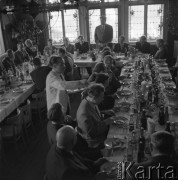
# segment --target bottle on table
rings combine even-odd
[[[145,130],[147,130],[147,121],[146,112],[144,108],[142,112],[141,123],[141,127]]]
[[[145,144],[144,130],[145,129],[141,128],[140,133],[140,135],[138,143],[138,147],[137,162],[139,163],[143,161],[144,156]]]
[[[168,122],[167,120],[166,125],[165,131],[169,132],[170,133],[171,133],[170,124],[169,120]]]
[[[127,57],[127,48],[125,48],[125,57]]]
[[[168,107],[165,107],[165,122],[168,122],[169,120],[169,116]]]
[[[152,93],[152,87],[150,85],[148,92],[148,102],[152,103],[152,96],[153,98]]]
[[[160,108],[159,115],[158,122],[160,125],[164,125],[165,124],[165,120],[164,107],[162,105]]]
[[[134,129],[134,125],[133,114],[130,115],[129,127],[129,131],[132,132]]]

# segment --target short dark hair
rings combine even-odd
[[[10,53],[13,53],[13,50],[12,49],[8,49],[7,52],[8,56]]]
[[[48,42],[52,42],[52,39],[48,39]]]
[[[39,57],[35,57],[33,60],[33,64],[36,66],[41,66],[41,59]]]
[[[106,51],[111,51],[111,49],[108,45],[107,47],[104,47],[102,51],[102,53]],[[108,44],[109,44],[109,43],[108,42]]]
[[[82,99],[86,98],[88,96],[96,98],[103,92],[105,91],[105,89],[103,85],[95,83],[95,84],[90,85],[87,89],[83,91],[82,95]]]
[[[65,54],[66,52],[67,51],[63,48],[59,48],[59,53]]]
[[[57,124],[57,122],[62,124],[64,119],[64,115],[62,109],[62,105],[59,103],[56,103],[52,104],[52,105],[48,112],[48,120],[51,121],[56,122]]]
[[[169,132],[165,131],[160,131],[153,133],[151,136],[151,142],[154,148],[160,152],[160,153],[171,154],[173,152],[174,146],[174,137]]]
[[[100,83],[104,85],[104,84],[109,78],[109,76],[108,75],[103,73],[98,73],[100,74],[96,74],[95,82],[98,83]]]
[[[98,62],[100,63],[97,63],[93,69],[93,72],[100,73],[101,71],[105,71],[106,69],[106,67],[104,63],[102,62]]]
[[[164,44],[164,40],[162,39],[157,39],[157,43],[158,42],[162,44]]]
[[[53,55],[55,56],[51,56],[49,63],[49,67],[50,66],[56,65],[60,63],[61,60],[62,62],[62,58],[59,56]]]
[[[111,55],[111,52],[109,51],[104,51],[102,54],[102,56],[103,58],[108,55]]]

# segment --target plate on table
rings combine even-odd
[[[24,84],[32,84],[34,82],[31,80],[28,80],[24,81]]]
[[[83,56],[79,59],[84,60],[88,59],[87,58],[87,56]]]
[[[172,82],[172,78],[168,76],[164,76],[166,77],[162,77],[162,80],[168,82]]]
[[[13,99],[5,98],[1,99],[0,100],[0,104],[7,104],[13,101]]]
[[[16,88],[12,90],[14,93],[23,93],[24,91],[24,89],[20,88]]]
[[[106,172],[108,177],[112,178],[117,177],[118,170],[117,167],[117,162],[113,162],[109,161],[111,162],[107,162],[103,164],[100,168],[100,169],[102,172]]]
[[[172,97],[176,96],[176,93],[172,91],[167,91],[166,95],[170,97]]]
[[[169,73],[169,70],[165,69],[160,70],[160,73],[165,73],[163,74]]]
[[[166,67],[169,66],[165,63],[160,63],[159,66],[162,67]]]
[[[166,61],[166,59],[157,59],[156,61],[159,63],[165,63]]]
[[[129,90],[121,90],[123,91],[118,91],[118,94],[122,96],[129,96],[133,93]]]

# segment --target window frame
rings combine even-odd
[[[131,6],[144,5],[144,33],[147,37],[147,21],[148,9],[148,5],[160,5],[160,4],[164,5],[163,20],[163,25],[165,21],[165,16],[166,8],[165,10],[166,5],[165,1],[160,0],[156,0],[155,2],[152,0],[148,0],[146,1],[142,0],[138,0],[136,1],[129,1],[128,8],[128,13],[129,11],[129,7]],[[128,42],[131,44],[133,44],[137,41],[129,41],[129,23],[128,26]],[[151,40],[153,41],[148,40],[149,43],[154,44],[156,43],[156,40]],[[163,40],[165,36],[165,28],[163,28]]]
[[[66,10],[60,10],[57,12],[61,13],[62,28],[63,37],[62,38],[66,36],[66,32],[65,23],[64,18],[65,20],[64,13],[65,15],[64,11]],[[78,10],[78,14],[80,17],[79,10],[75,7],[71,7],[66,9],[67,10],[71,10],[69,9],[74,10]],[[49,36],[52,37],[51,32],[51,25],[50,22],[48,28],[49,32]],[[80,33],[80,18],[78,18],[79,24],[78,22],[79,35]],[[63,45],[61,44],[53,44],[56,45]],[[51,15],[51,12],[50,12],[48,16]]]

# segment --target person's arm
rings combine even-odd
[[[84,113],[80,115],[80,117],[79,121],[82,122],[82,131],[86,132],[90,137],[95,138],[99,137],[104,134],[107,130],[108,128],[105,122],[103,121],[97,121],[93,119],[94,118],[85,113]],[[93,122],[96,121],[95,123]]]

